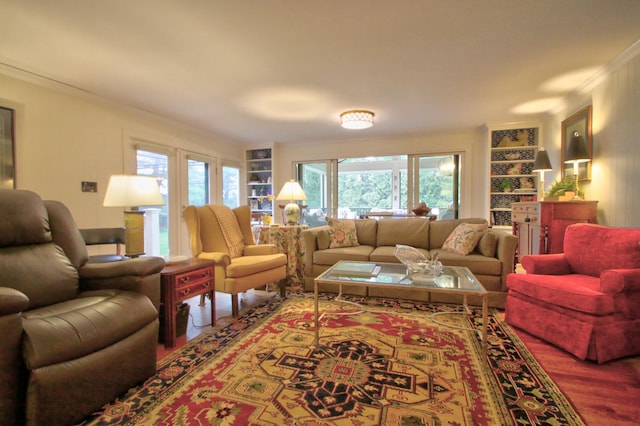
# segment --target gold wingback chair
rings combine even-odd
[[[279,253],[274,245],[268,244],[256,245],[251,228],[251,212],[249,206],[243,206],[233,209],[220,205],[188,206],[183,213],[189,234],[192,253],[194,257],[213,260],[215,264],[215,291],[230,294],[232,298],[232,313],[234,317],[238,315],[238,293],[274,282],[279,282],[282,297],[285,297],[286,271],[287,258],[285,254]]]

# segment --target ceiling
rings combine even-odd
[[[116,102],[168,117],[212,133],[221,134],[247,144],[336,140],[352,136],[443,131],[529,119],[549,108],[557,108],[559,100],[640,40],[640,1],[634,0],[255,0],[135,0],[88,1],[84,0],[0,0],[2,19],[0,27],[0,73],[55,82]],[[344,130],[338,125],[340,112],[351,109],[368,109],[376,113],[374,128],[365,130]]]

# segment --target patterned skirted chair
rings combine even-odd
[[[570,225],[566,230],[564,238],[564,253],[556,254],[524,256],[521,262],[527,274],[511,274],[507,276],[508,292],[505,315],[508,323],[567,351],[581,359],[587,359],[602,363],[613,359],[640,354],[640,228],[616,228],[583,223]]]
[[[281,296],[285,296],[286,267],[287,261],[286,255],[279,253],[273,244],[256,245],[251,227],[251,212],[249,206],[241,206],[233,210],[223,205],[208,205],[199,207],[189,205],[183,213],[189,234],[192,253],[194,257],[213,260],[215,264],[214,271],[216,292],[231,294],[232,300],[232,316],[237,316],[239,311],[238,302],[238,294],[254,288],[275,282],[280,282]]]

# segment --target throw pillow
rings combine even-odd
[[[356,229],[355,220],[351,219],[334,219],[328,218],[327,222],[330,227],[329,231],[330,241],[329,248],[338,248],[358,246],[359,244]]]
[[[498,239],[495,233],[489,232],[485,232],[480,239],[477,245],[476,250],[482,255],[488,257],[495,257]]]
[[[460,223],[448,237],[443,244],[442,249],[448,251],[462,255],[467,255],[472,251],[473,251],[481,237],[488,229],[488,224],[478,224]]]

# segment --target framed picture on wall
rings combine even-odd
[[[3,107],[0,107],[0,188],[5,189],[15,189],[15,111],[4,107]]]
[[[584,137],[587,147],[589,158],[593,159],[592,132],[591,124],[592,122],[592,106],[590,105],[570,116],[562,122],[561,154],[562,178],[569,176],[574,177],[574,165],[570,163],[564,163],[568,144],[575,132]],[[591,161],[579,163],[578,174],[579,181],[591,181]]]

